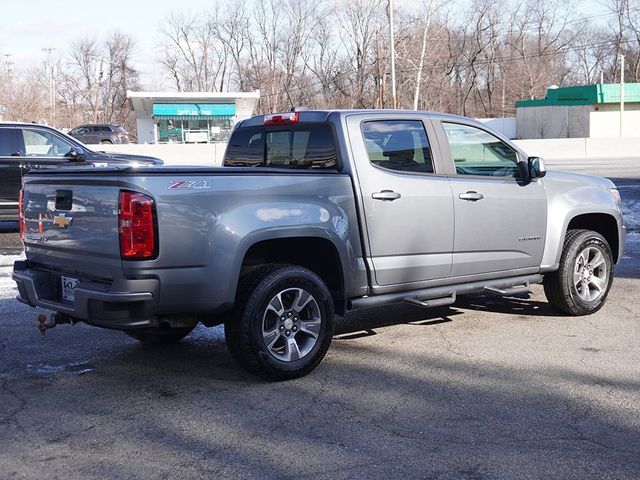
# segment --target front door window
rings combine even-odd
[[[63,158],[71,151],[72,145],[61,138],[49,132],[41,130],[24,128],[22,132],[24,143],[26,157],[56,157]]]
[[[457,175],[471,175],[501,177],[518,177],[518,157],[516,151],[496,137],[485,131],[478,128],[466,125],[450,123],[443,123],[443,127],[446,134],[455,164]]]

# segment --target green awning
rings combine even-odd
[[[195,120],[214,121],[227,121],[233,118],[233,115],[215,115],[211,116],[199,115],[194,116],[186,115],[154,115],[153,118],[159,120],[175,120],[182,121],[180,120],[191,121]]]
[[[236,113],[236,107],[235,103],[174,103],[154,103],[152,110],[153,116],[190,117],[197,117],[202,116],[206,117],[223,116],[234,116]]]

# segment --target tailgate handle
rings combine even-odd
[[[55,209],[58,210],[72,210],[72,190],[56,190],[56,194]]]

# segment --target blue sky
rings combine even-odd
[[[11,54],[11,60],[19,69],[45,61],[47,55],[42,52],[42,48],[56,48],[58,52],[64,52],[72,41],[85,36],[104,35],[115,30],[120,30],[133,36],[136,41],[136,63],[143,72],[146,83],[153,83],[157,68],[154,64],[154,46],[158,40],[157,31],[159,23],[173,10],[178,8],[189,11],[196,11],[213,4],[215,0],[118,0],[99,1],[85,0],[2,0],[2,27],[0,31],[0,54]]]
[[[133,36],[137,42],[136,57],[136,65],[143,74],[142,78],[145,88],[159,87],[161,74],[155,62],[154,48],[158,38],[157,30],[160,23],[172,10],[197,11],[216,4],[216,0],[109,0],[105,1],[85,0],[2,0],[2,27],[0,31],[0,54],[11,54],[11,60],[19,69],[44,62],[47,56],[42,52],[42,48],[55,48],[60,52],[65,51],[72,40],[86,36],[103,35],[118,29]],[[604,10],[599,0],[587,0],[579,3],[582,15],[589,16],[601,14]],[[396,4],[413,4],[416,0],[395,0]],[[0,58],[0,62],[4,62],[5,58]]]

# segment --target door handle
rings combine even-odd
[[[379,192],[372,193],[372,199],[391,201],[401,198],[401,194],[393,191],[391,190],[383,190]]]
[[[459,194],[459,198],[465,200],[472,201],[476,202],[474,201],[480,200],[484,198],[482,194],[474,191],[467,191],[469,192]]]

